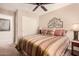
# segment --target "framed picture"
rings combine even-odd
[[[10,21],[11,20],[7,19],[0,18],[0,31],[10,31]]]

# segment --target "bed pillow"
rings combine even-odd
[[[54,36],[63,36],[65,33],[66,32],[62,29],[57,29],[56,31],[55,29]]]

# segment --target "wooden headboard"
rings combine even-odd
[[[59,19],[55,17],[52,18],[54,19],[51,19],[48,23],[48,28],[63,28],[63,21],[62,21]]]

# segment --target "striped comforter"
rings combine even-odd
[[[34,56],[59,56],[64,55],[65,50],[66,50],[69,44],[69,39],[65,36],[54,36],[42,35],[38,34],[36,35],[28,36],[21,38],[16,46],[17,50],[21,52],[26,53],[29,55]]]

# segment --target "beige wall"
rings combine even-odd
[[[14,40],[14,16],[15,12],[7,10],[3,8],[0,8],[0,18],[9,19],[10,21],[10,31],[0,31],[0,46],[2,46],[8,44],[12,44]]]
[[[7,15],[9,15],[14,16],[15,12],[10,10],[8,10],[5,8],[0,7],[0,13]]]
[[[61,8],[54,11],[41,16],[40,17],[40,26],[47,26],[48,21],[52,19],[54,17],[60,18],[63,22],[64,24],[63,23],[64,28],[68,29],[73,23],[79,23],[79,4],[73,4],[71,5],[70,5],[66,7]]]
[[[10,15],[6,15],[2,13],[0,13],[0,18],[9,19],[10,21],[10,31],[0,31],[0,46],[6,45],[7,44],[12,44],[14,40],[14,17]]]
[[[79,23],[79,4],[73,4],[69,5],[65,7],[58,9],[54,11],[41,16],[40,17],[39,23],[40,21],[39,26],[42,27],[47,27],[47,25],[49,21],[50,20],[54,17],[60,18],[63,22],[63,26],[64,28],[69,30],[72,24],[77,23]],[[68,37],[69,35],[74,35],[69,33]],[[71,39],[74,37],[72,36],[71,36],[72,38]]]

